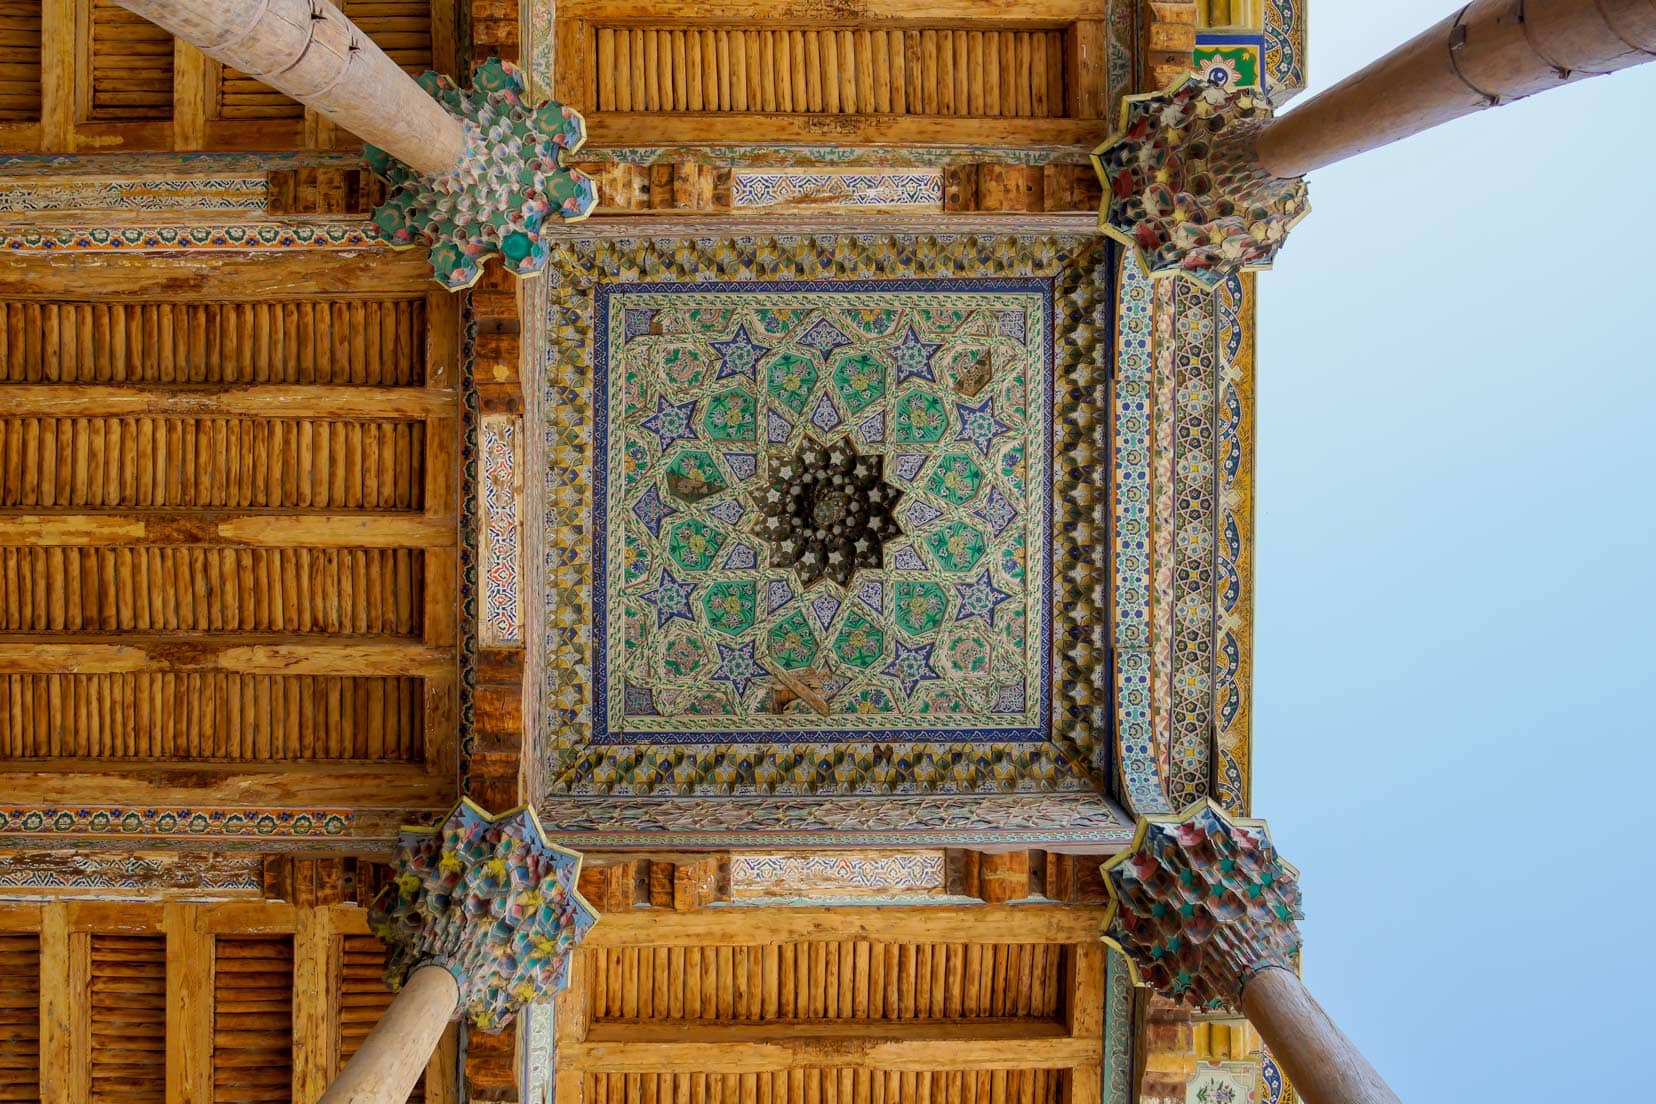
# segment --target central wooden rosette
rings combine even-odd
[[[849,585],[858,568],[882,568],[884,543],[902,534],[893,512],[902,492],[884,480],[884,457],[860,454],[851,440],[841,439],[828,446],[808,437],[800,449],[773,462],[767,489],[759,496],[762,513],[754,531],[769,542],[771,565],[793,569],[806,587],[826,576],[843,588]]]

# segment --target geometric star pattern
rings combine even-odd
[[[594,724],[594,740],[616,743],[704,742],[731,732],[773,743],[822,739],[1046,740],[1048,663],[1050,360],[1046,282],[1008,280],[1005,287],[976,288],[951,280],[852,289],[836,284],[771,289],[759,283],[715,292],[637,284],[611,293],[603,390],[602,487],[594,530],[604,533],[605,617],[594,633],[605,712]],[[803,457],[820,454],[847,471],[868,468],[896,523],[856,560],[855,577],[835,578],[833,564],[801,566],[798,536],[773,535],[778,495],[793,495]],[[788,509],[829,535],[826,556],[856,536],[838,529],[863,516],[852,491],[829,488]],[[797,671],[831,688],[827,716],[799,701],[778,714],[770,690]],[[655,708],[628,712],[612,686],[649,699]],[[1008,334],[1009,313],[1032,323]],[[854,590],[877,601],[847,601]]]

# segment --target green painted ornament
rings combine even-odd
[[[420,85],[466,128],[466,151],[452,170],[434,177],[418,173],[375,146],[365,147],[369,167],[390,185],[388,198],[371,217],[381,237],[397,249],[427,245],[434,280],[452,291],[469,287],[479,279],[488,256],[499,255],[507,270],[523,278],[541,272],[550,250],[542,228],[552,213],[568,223],[584,220],[598,203],[593,180],[564,162],[586,142],[586,123],[578,111],[554,101],[531,107],[523,74],[512,64],[493,57],[475,69],[469,90],[430,70],[419,78]]]

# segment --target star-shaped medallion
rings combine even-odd
[[[680,404],[670,404],[664,396],[657,396],[656,413],[643,418],[643,427],[657,436],[661,450],[664,454],[675,441],[695,439],[696,435],[693,426],[696,404],[696,399]]]
[[[747,641],[734,646],[717,644],[721,662],[711,678],[730,684],[738,699],[745,697],[752,682],[766,674],[756,655],[754,641]]]
[[[842,587],[848,586],[857,569],[883,567],[883,544],[902,533],[892,511],[901,493],[883,479],[883,457],[860,455],[849,438],[825,445],[808,438],[796,453],[772,458],[768,485],[755,493],[761,513],[754,531],[770,543],[772,567],[793,568],[806,588],[826,576]]]
[[[942,343],[928,343],[920,340],[914,327],[910,324],[900,342],[887,347],[897,366],[897,384],[909,379],[920,379],[936,383],[932,367],[932,361]]]
[[[690,600],[696,585],[691,582],[680,582],[667,569],[662,568],[655,589],[643,594],[643,599],[655,608],[659,629],[675,618],[694,623],[695,619]]]
[[[756,368],[765,354],[769,352],[769,348],[753,342],[744,324],[738,326],[735,336],[722,341],[711,341],[711,346],[719,352],[720,364],[716,375],[717,379],[736,377],[752,380],[756,378]]]
[[[897,679],[905,696],[911,697],[920,682],[937,680],[941,677],[932,666],[931,660],[934,644],[928,643],[910,649],[899,638],[896,642],[896,656],[881,672]]]
[[[959,605],[955,621],[960,621],[980,617],[993,627],[995,610],[1001,604],[1011,599],[1011,593],[999,591],[991,581],[989,570],[985,568],[976,580],[963,584],[955,584]]]
[[[983,456],[987,456],[993,439],[1007,432],[1011,429],[995,417],[993,396],[988,396],[977,406],[962,402],[955,403],[960,428],[957,433],[957,439],[969,441],[975,445]]]

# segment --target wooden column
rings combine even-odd
[[[1468,114],[1592,76],[1605,74],[1656,59],[1656,3],[1651,0],[1475,0],[1422,34],[1271,123],[1258,137],[1255,148],[1261,165],[1276,178],[1291,178],[1397,141]]]
[[[1257,972],[1243,984],[1241,1007],[1306,1104],[1400,1104],[1399,1099],[1369,1062],[1321,1008],[1294,972],[1274,965]]]
[[[404,1104],[458,1007],[460,988],[448,968],[429,964],[415,969],[357,1052],[320,1099],[320,1104]]]
[[[455,166],[466,148],[464,126],[446,111],[328,0],[115,0],[122,5],[225,64],[274,87],[423,174],[440,174]]]

